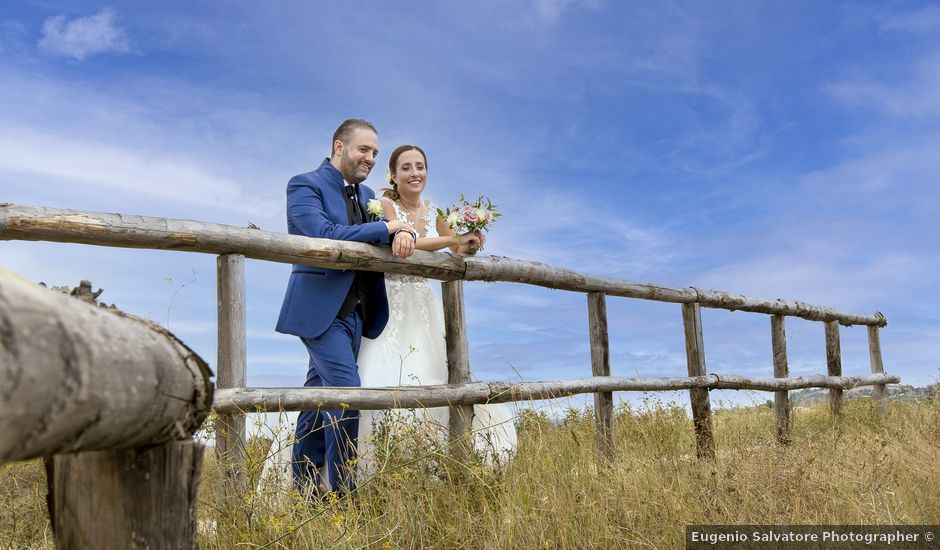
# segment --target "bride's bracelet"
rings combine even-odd
[[[413,230],[402,228],[396,231],[394,237],[393,235],[393,239],[400,233],[405,232],[411,234],[415,243],[417,240],[417,232]]]

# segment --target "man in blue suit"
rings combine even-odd
[[[383,273],[328,269],[294,264],[276,328],[278,332],[299,336],[310,354],[306,386],[360,386],[357,359],[362,335],[375,339],[389,320]],[[331,155],[316,170],[293,177],[287,185],[287,224],[289,233],[311,237],[391,245],[395,256],[406,258],[413,254],[416,235],[403,221],[369,221],[364,205],[376,195],[362,183],[373,168],[378,152],[377,132],[372,124],[364,120],[351,119],[343,122],[334,134]],[[354,489],[353,471],[359,420],[358,410],[303,411],[298,418],[295,443],[292,450],[293,473],[296,484],[302,492],[328,490],[344,493]],[[327,480],[320,480],[320,470],[325,465]]]

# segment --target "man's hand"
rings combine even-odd
[[[386,222],[390,235],[394,235],[392,243],[392,249],[393,255],[403,258],[408,258],[414,253],[416,237],[411,231],[411,227],[404,222],[396,219]]]
[[[415,240],[413,234],[407,229],[396,234],[392,243],[392,249],[393,255],[402,258],[407,258],[411,256],[415,249]]]
[[[414,253],[416,239],[409,225],[402,221],[397,219],[386,222],[390,235],[394,235],[392,246],[393,255],[403,258],[409,257]]]

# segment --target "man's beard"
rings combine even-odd
[[[357,175],[357,170],[360,164],[352,161],[348,156],[344,150],[342,154],[341,161],[342,172],[345,180],[351,184],[358,184],[365,180],[372,168],[365,165],[363,166],[366,168],[364,177]]]

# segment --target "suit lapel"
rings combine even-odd
[[[340,173],[332,165],[327,157],[321,166],[327,170],[329,174],[329,179],[331,183],[330,187],[333,191],[333,202],[339,207],[337,211],[346,213],[336,221],[350,225],[353,224],[349,216],[349,210],[347,206],[345,183]],[[367,209],[365,207],[367,195],[364,185],[361,182],[358,186],[358,191],[357,195],[360,212],[364,223],[368,221]]]
[[[327,177],[329,198],[327,199],[331,205],[331,209],[335,214],[331,216],[334,222],[346,225],[351,225],[348,214],[348,210],[345,195],[344,182],[342,176],[330,162],[329,158],[326,158],[321,165],[321,168]]]

